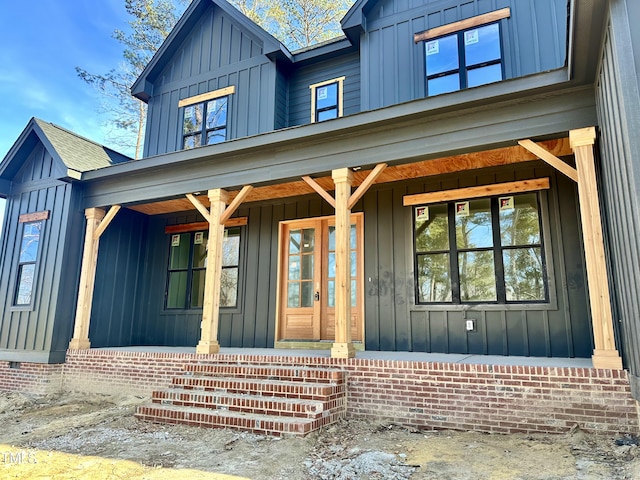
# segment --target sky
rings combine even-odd
[[[92,73],[101,74],[118,67],[122,60],[122,47],[111,35],[116,28],[126,29],[128,19],[124,6],[124,0],[37,0],[28,4],[18,1],[2,0],[0,4],[0,159],[3,159],[31,118],[35,117],[61,126],[101,144],[106,144],[104,118],[97,112],[103,100],[93,87],[83,82],[76,74],[75,67],[79,66]]]
[[[126,30],[128,17],[124,7],[124,0],[38,0],[31,2],[0,0],[0,161],[4,158],[32,117],[56,124],[96,142],[109,146],[104,116],[97,111],[104,101],[94,88],[82,81],[76,74],[75,67],[78,66],[92,73],[103,74],[122,63],[122,46],[111,37],[115,28]],[[4,216],[4,200],[0,199],[0,232]]]

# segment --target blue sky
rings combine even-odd
[[[59,125],[99,143],[105,143],[104,118],[97,113],[102,100],[95,90],[77,77],[74,67],[79,66],[93,73],[105,73],[112,68],[116,68],[121,61],[122,46],[110,36],[115,28],[126,29],[128,20],[123,0],[39,0],[28,4],[13,1],[3,2],[0,8],[0,160],[5,156],[31,117],[36,117]]]
[[[107,144],[104,117],[97,113],[103,100],[94,89],[78,78],[74,67],[78,66],[92,73],[101,74],[118,67],[122,59],[122,46],[111,37],[116,28],[126,30],[128,18],[123,0],[38,0],[27,4],[19,1],[4,1],[0,7],[0,160],[4,158],[30,119],[34,117],[57,124],[99,143]],[[0,229],[4,216],[4,201],[0,199]]]

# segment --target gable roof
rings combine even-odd
[[[272,59],[292,60],[292,56],[288,49],[274,37],[248,18],[240,11],[225,0],[193,0],[184,13],[140,75],[131,88],[132,95],[146,102],[151,96],[152,84],[156,77],[164,67],[166,62],[178,49],[182,43],[188,36],[207,8],[213,5],[217,7],[234,20],[239,26],[257,37],[263,44],[263,54]]]
[[[38,141],[42,143],[47,151],[60,165],[66,167],[67,176],[78,177],[81,173],[102,168],[132,160],[128,157],[76,134],[59,126],[36,118],[32,118],[0,164],[0,177],[10,181],[20,168]]]
[[[341,26],[346,36],[354,43],[359,42],[359,38],[360,34],[363,30],[363,15],[365,8],[370,8],[377,0],[356,0],[352,6],[341,20]]]

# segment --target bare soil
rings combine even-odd
[[[254,480],[341,479],[534,480],[640,480],[640,448],[635,436],[606,437],[586,433],[578,429],[564,435],[493,435],[468,432],[410,430],[400,426],[347,420],[302,438],[275,438],[223,429],[205,429],[176,425],[150,424],[133,418],[136,405],[148,401],[143,397],[67,394],[37,398],[23,395],[0,393],[0,479],[184,479],[219,479],[246,478]]]

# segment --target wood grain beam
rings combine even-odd
[[[456,22],[437,27],[418,33],[414,34],[414,42],[416,43],[449,34],[494,22],[506,18],[510,18],[510,9],[509,7],[480,15]]]
[[[404,164],[388,166],[375,181],[375,185],[379,184],[488,168],[492,168],[540,160],[536,155],[519,145],[430,159]],[[244,201],[251,202],[298,196],[318,192],[307,182],[301,180],[279,184],[255,187]],[[149,215],[154,215],[193,210],[193,205],[185,197],[143,204],[133,205],[127,208]],[[560,157],[573,155],[568,137],[543,141],[538,144],[553,155]],[[327,191],[333,189],[333,180],[329,176],[314,178],[313,181],[331,198]],[[372,170],[361,170],[354,173],[353,186],[359,186],[367,177]],[[196,197],[206,207],[210,204],[206,195]],[[229,192],[229,198],[234,198],[238,191]]]
[[[95,230],[93,234],[94,240],[99,239],[121,208],[121,205],[113,205],[109,210],[98,226]]]
[[[575,182],[578,182],[578,174],[576,169],[570,166],[560,159],[555,156],[543,147],[528,139],[518,141],[521,146],[537,156],[544,161],[571,179]]]
[[[237,195],[232,201],[226,208],[220,218],[220,222],[223,226],[227,220],[228,221],[232,214],[236,211],[239,206],[247,197],[253,188],[251,185],[245,185]]]
[[[480,186],[424,193],[403,196],[403,206],[421,205],[466,199],[477,198],[499,195],[503,195],[548,189],[550,188],[550,178],[541,178],[539,179],[527,180]]]
[[[352,209],[358,201],[368,190],[378,178],[387,167],[387,163],[381,163],[376,166],[367,176],[364,180],[350,197],[348,203],[348,208]]]
[[[210,222],[210,213],[208,209],[201,203],[199,199],[197,199],[194,195],[189,193],[190,194],[186,194],[186,197],[200,213],[205,219],[208,222]]]
[[[334,198],[316,182],[311,177],[307,176],[302,176],[302,180],[324,199],[335,209],[336,207],[336,203]]]

